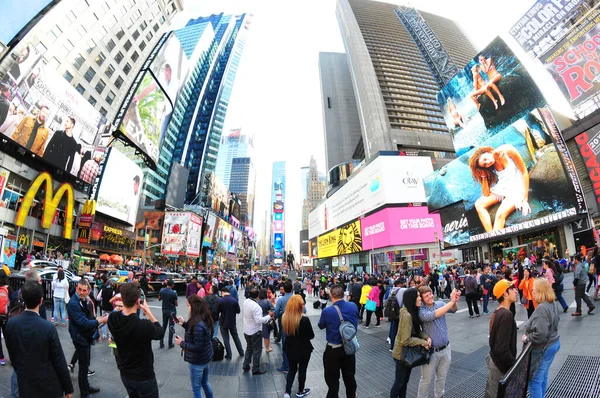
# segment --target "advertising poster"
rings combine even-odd
[[[225,221],[219,218],[218,217],[215,228],[216,234],[213,240],[213,247],[216,249],[220,249],[226,252],[228,251],[229,238],[231,234],[231,225]]]
[[[230,193],[226,186],[213,173],[211,174],[209,195],[210,201],[210,207],[215,211],[225,216],[229,215],[229,199]]]
[[[189,67],[189,61],[184,52],[177,36],[172,34],[162,47],[152,62],[150,69],[158,81],[158,82],[170,101],[172,106],[174,106],[177,98],[178,92],[187,78]]]
[[[15,261],[17,248],[18,246],[16,241],[3,237],[3,241],[2,250],[3,248],[2,257],[2,262],[7,265],[11,268],[15,268]]]
[[[33,44],[24,40],[18,44],[10,55],[3,60],[2,65],[8,67],[8,73],[2,78],[2,82],[9,85],[13,94],[16,91],[17,85],[29,75],[34,65],[36,65],[46,50],[46,47],[41,43]]]
[[[443,230],[443,246],[447,247],[457,246],[470,243],[469,226],[463,202],[461,201],[438,210],[438,213],[441,219]]]
[[[318,249],[317,247],[318,258],[323,258],[346,254],[356,253],[364,250],[361,232],[361,221],[357,220],[333,231],[318,237],[317,242]]]
[[[0,2],[0,42],[7,44],[40,12],[54,0],[28,0],[25,4],[23,1],[15,0],[4,0]]]
[[[236,253],[239,243],[243,236],[241,230],[232,227],[231,232],[229,239],[228,248],[228,253]]]
[[[137,212],[143,179],[143,173],[141,168],[133,161],[114,148],[110,148],[110,150],[103,173],[96,199],[97,203],[96,211],[120,220],[129,224],[134,225],[136,221]]]
[[[164,255],[186,255],[187,249],[188,232],[190,224],[190,212],[166,212],[164,222],[161,253]]]
[[[394,207],[382,210],[364,218],[361,220],[362,234],[362,249],[367,250],[396,245],[421,244],[435,242],[435,233],[442,236],[442,228],[439,214],[429,214],[427,207]]]
[[[597,76],[600,68],[598,62],[598,48],[600,44],[600,10],[596,9],[594,17],[590,18],[553,47],[542,60],[546,67],[573,108],[577,107],[597,93],[600,86]]]
[[[202,243],[202,247],[211,247],[212,245],[213,238],[215,231],[215,226],[217,218],[213,213],[209,213],[204,229]]]
[[[146,72],[143,77],[132,99],[122,120],[120,127],[122,131],[132,143],[149,156],[154,162],[158,162],[159,151],[161,139],[166,131],[173,108],[167,96],[153,76],[150,72]]]
[[[341,188],[309,214],[309,238],[321,235],[337,226],[345,224],[357,218],[386,204],[409,204],[422,205],[426,201],[423,183],[423,179],[434,171],[430,157],[410,156],[379,156],[362,168],[354,175]]]
[[[511,35],[521,46],[527,53],[533,50],[536,54],[544,50],[547,46],[546,42],[551,42],[553,37],[557,37],[564,29],[564,23],[582,1],[583,0],[537,0],[532,6],[509,31]]]
[[[579,134],[575,139],[588,171],[588,174],[593,185],[595,187],[594,192],[598,203],[600,203],[600,188],[595,188],[600,186],[600,129],[597,125],[593,130]]]
[[[187,255],[190,257],[198,257],[200,254],[202,235],[201,236],[202,224],[202,217],[199,216],[193,213],[190,213],[190,217],[188,229],[188,234]]]
[[[284,245],[283,234],[281,233],[274,233],[273,240],[273,246],[275,250],[283,250]]]
[[[10,175],[10,171],[4,168],[0,167],[0,198],[2,198],[4,194],[4,190],[8,181]]]
[[[481,137],[476,137],[469,151],[426,178],[425,187],[430,213],[444,208],[441,214],[445,230],[451,224],[458,232],[448,241],[450,234],[445,234],[445,243],[451,244],[464,241],[466,227],[462,213],[463,208],[467,218],[470,243],[549,224],[573,217],[585,210],[578,199],[573,182],[565,170],[563,163],[573,162],[557,149],[551,133],[544,121],[541,110],[534,110],[500,132],[491,135],[481,142]]]
[[[545,100],[523,65],[519,61],[502,39],[496,38],[472,60],[439,92],[437,97],[443,116],[450,131],[457,156],[461,156],[475,147],[481,146],[483,142],[504,130],[520,119],[526,116],[534,109],[545,106]]]
[[[91,176],[98,166],[99,159],[95,144],[100,130],[105,124],[105,120],[97,110],[86,100],[61,76],[54,70],[46,65],[43,61],[39,61],[18,85],[16,90],[0,95],[0,133],[55,166],[89,183],[93,182]],[[33,128],[37,124],[41,125],[38,129]]]

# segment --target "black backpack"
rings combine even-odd
[[[221,343],[219,339],[215,337],[212,341],[213,351],[213,356],[212,361],[220,361],[224,359],[225,351],[224,345]]]
[[[397,301],[396,297],[399,290],[399,288],[389,296],[384,308],[384,316],[388,318],[389,321],[398,320],[399,318],[400,307]]]

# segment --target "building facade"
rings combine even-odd
[[[231,169],[229,179],[229,191],[233,194],[240,200],[240,221],[242,226],[254,228],[254,205],[255,195],[256,173],[251,157],[237,157],[232,159]]]
[[[342,53],[336,53],[320,52],[319,57],[319,66],[325,139],[326,169],[328,171],[335,166],[352,160],[355,150],[361,139],[361,130],[358,110],[356,104],[353,85],[346,54]]]
[[[271,200],[270,232],[269,236],[271,240],[270,245],[270,252],[272,261],[276,264],[282,264],[285,258],[285,200],[286,178],[286,161],[273,162],[272,171]]]
[[[252,137],[242,134],[241,129],[232,129],[228,135],[224,135],[221,140],[215,171],[215,175],[219,179],[229,188],[230,182],[230,174],[232,170],[233,158],[239,158],[252,157],[253,153],[253,142]]]
[[[409,10],[393,4],[364,0],[338,0],[336,11],[344,43],[355,94],[361,128],[361,141],[357,146],[355,158],[369,158],[379,151],[402,150],[410,154],[429,152],[430,156],[437,158],[453,158],[454,149],[436,99],[436,94],[443,84],[442,80],[428,61],[428,55],[425,49],[417,45],[405,23],[401,19]],[[429,38],[440,42],[445,50],[447,64],[462,67],[476,54],[476,50],[462,30],[453,20],[423,12],[416,12],[428,27]]]

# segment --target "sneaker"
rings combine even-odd
[[[288,373],[289,371],[290,370],[282,367],[278,368],[277,367],[277,371],[283,372],[284,373]]]
[[[305,397],[306,396],[310,394],[310,389],[308,388],[306,388],[301,392],[296,393],[296,397],[299,398]]]
[[[89,369],[88,372],[88,377],[90,376],[94,376],[96,373],[96,371]]]
[[[565,313],[569,312],[568,311],[568,307],[566,308],[564,308],[563,311]]]
[[[1,358],[3,359],[0,359],[0,366],[4,366],[6,365],[6,361],[5,358]]]
[[[583,314],[580,312],[575,312],[570,315],[574,316],[580,316]]]
[[[374,326],[377,328],[381,328],[381,326],[382,325],[378,324]]]
[[[470,315],[469,318],[474,318],[474,316],[472,315]]]
[[[391,340],[388,336],[387,341],[388,342],[386,343],[391,344]]]
[[[393,351],[391,348],[387,350],[390,352],[394,352]]]
[[[477,314],[474,316],[479,317],[480,317],[480,314]]]
[[[291,398],[289,394],[287,393],[285,393],[284,396],[284,398]]]
[[[368,329],[369,329],[369,326],[365,325],[364,324],[363,328]]]
[[[485,315],[489,315],[489,313],[490,312],[486,311],[482,313]]]
[[[588,313],[589,315],[593,315],[592,313],[595,309],[597,307],[593,306],[588,309]]]

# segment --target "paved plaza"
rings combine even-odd
[[[570,288],[565,294],[566,301],[572,304],[568,314],[562,314],[559,326],[561,348],[554,361],[550,373],[550,384],[548,397],[562,398],[571,397],[583,398],[600,396],[600,346],[595,340],[600,334],[600,314],[593,316],[572,317],[570,313],[574,311],[574,293]],[[465,301],[461,298],[459,313],[447,316],[452,350],[452,365],[448,375],[446,398],[483,398],[486,377],[485,358],[488,351],[488,332],[489,316],[469,319]],[[242,358],[235,353],[232,361],[211,362],[210,379],[216,397],[222,398],[237,397],[283,397],[286,376],[275,369],[281,365],[281,346],[273,343],[274,352],[262,354],[262,366],[267,370],[266,374],[255,376],[242,370]],[[388,397],[394,376],[394,363],[386,343],[389,327],[389,322],[382,322],[382,328],[359,328],[360,349],[357,355],[357,366],[356,375],[359,397]],[[188,368],[178,348],[160,350],[158,342],[154,342],[155,369],[161,394],[166,397],[191,397],[191,392]],[[98,398],[126,397],[112,353],[106,342],[92,347],[91,369],[96,370],[96,375],[90,377],[90,384],[102,390],[93,397]],[[311,397],[325,397],[327,390],[323,375],[322,353],[325,347],[325,333],[316,326],[321,311],[312,309],[313,297],[307,299],[307,310],[315,331],[314,351],[309,365],[306,386],[311,389]],[[12,367],[8,364],[0,370],[0,397],[9,397]],[[67,362],[74,351],[67,328],[58,328]],[[421,370],[417,368],[413,372],[409,386],[408,397],[415,397]],[[155,315],[160,320],[160,302],[150,298],[149,303]],[[526,312],[522,305],[517,305],[517,317],[519,325],[526,320]],[[179,315],[187,316],[184,297],[179,298]],[[241,313],[238,317],[238,331],[243,342],[243,323]],[[76,373],[71,376],[75,387],[74,397],[79,397]],[[572,274],[566,274],[564,284],[571,287]],[[183,329],[177,326],[177,334],[184,335]],[[490,312],[495,309],[496,303],[490,302]],[[339,396],[346,396],[342,387]],[[295,382],[292,392],[298,391]],[[577,373],[570,372],[574,368],[578,368]]]

